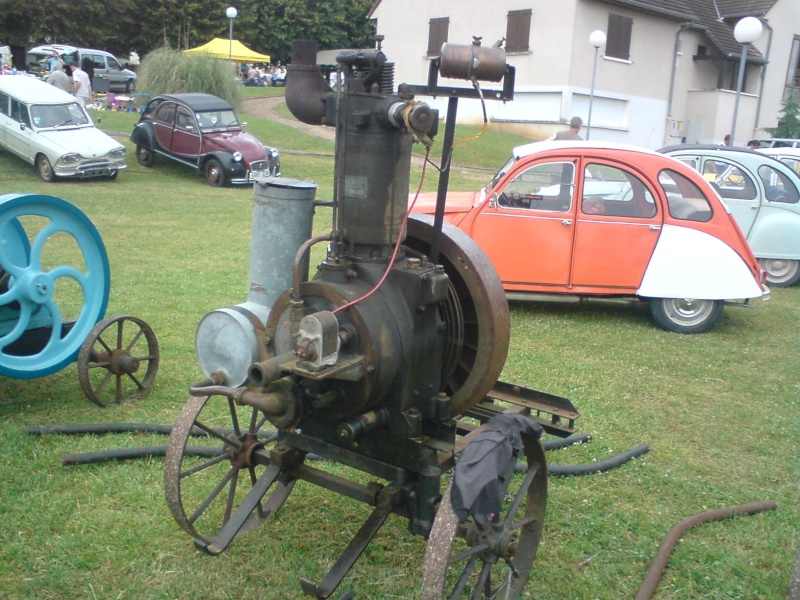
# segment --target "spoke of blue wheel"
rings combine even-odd
[[[480,557],[476,554],[471,556],[468,562],[465,566],[449,597],[449,600],[457,600],[460,596],[465,588],[468,581]]]
[[[0,351],[7,345],[17,340],[26,329],[30,321],[32,309],[29,303],[22,303],[20,306],[20,312],[16,324],[12,330],[4,336],[0,337]]]

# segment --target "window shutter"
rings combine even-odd
[[[632,18],[614,14],[610,14],[608,20],[607,40],[605,54],[607,56],[627,60],[630,58],[630,48],[632,29]]]
[[[429,21],[429,34],[427,54],[428,57],[434,57],[439,56],[442,45],[447,42],[449,29],[449,17],[442,18],[434,18]]]
[[[530,48],[530,33],[532,14],[532,9],[520,10],[509,11],[507,17],[506,48],[506,52],[527,52]]]

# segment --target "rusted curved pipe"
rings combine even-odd
[[[661,544],[654,560],[634,600],[647,600],[651,599],[665,570],[670,556],[675,545],[687,530],[699,524],[726,519],[734,516],[754,514],[774,509],[778,506],[774,501],[769,500],[761,502],[741,505],[700,513],[682,521],[671,529]]]
[[[321,125],[326,112],[325,96],[333,91],[325,79],[316,63],[317,42],[308,40],[292,40],[292,61],[287,67],[287,74],[285,90],[285,99],[287,107],[296,118],[305,124]]]

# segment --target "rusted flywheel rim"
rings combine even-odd
[[[159,368],[160,354],[156,335],[146,322],[136,317],[119,315],[105,318],[95,326],[80,347],[77,362],[78,379],[82,389],[89,400],[103,407],[131,402],[144,396],[152,389]],[[105,370],[105,376],[93,379],[90,374],[94,370]]]
[[[498,379],[505,363],[510,337],[510,319],[508,305],[501,282],[491,262],[479,246],[468,235],[448,223],[444,223],[440,244],[439,263],[443,265],[452,285],[451,294],[443,311],[461,321],[448,323],[448,337],[462,337],[459,348],[449,348],[455,355],[449,362],[454,365],[443,390],[452,396],[451,413],[455,416],[463,414],[486,396]],[[434,231],[432,217],[415,215],[409,219],[405,245],[414,251],[429,254]]]
[[[539,442],[527,436],[523,438],[528,470],[524,478],[514,476],[505,495],[513,494],[513,500],[504,509],[487,537],[480,536],[472,519],[459,523],[450,501],[452,481],[447,487],[437,512],[429,538],[424,559],[421,595],[422,600],[456,599],[469,589],[472,598],[507,598],[512,600],[519,597],[527,581],[538,547],[543,526],[547,494],[547,470],[544,452]],[[488,592],[472,589],[473,581],[461,586],[458,580],[450,587],[447,580],[448,569],[462,577],[480,577],[489,573],[505,572],[500,581],[489,579]],[[453,555],[452,549],[457,535],[466,535],[469,547]],[[524,501],[525,505],[512,513],[514,503]]]
[[[263,415],[254,409],[236,406],[232,400],[219,396],[198,397],[193,395],[185,404],[171,434],[165,458],[164,482],[166,500],[171,513],[181,529],[197,540],[210,544],[237,508],[233,497],[239,485],[253,486],[265,469],[254,460],[253,452],[262,448],[275,437],[265,438],[262,428],[267,422]],[[260,499],[240,532],[253,530],[279,510],[295,485],[292,480],[287,482],[277,481],[272,485],[273,491],[266,499]],[[200,430],[210,435],[203,444],[221,445],[222,451],[219,456],[184,466],[189,440]],[[207,426],[201,414],[210,401],[227,406],[231,417],[230,427],[220,428]],[[183,481],[196,477],[212,476],[208,469],[214,470],[214,476],[224,471],[223,475],[203,487],[209,492],[201,501],[184,497]],[[216,503],[227,505],[224,518],[220,522],[202,527],[197,524]],[[246,422],[239,416],[247,416]]]

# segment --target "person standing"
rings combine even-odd
[[[66,92],[69,92],[70,86],[70,80],[68,75],[62,70],[60,66],[57,66],[55,70],[46,78],[46,82]]]
[[[58,70],[63,69],[64,65],[63,61],[55,50],[54,50],[51,57],[48,58],[48,64],[49,72],[52,73]]]
[[[91,84],[87,73],[81,69],[79,67],[77,63],[74,62],[70,64],[74,86],[74,93],[80,104],[85,108],[92,96]]]
[[[583,123],[582,118],[575,116],[571,118],[569,125],[569,129],[559,132],[554,136],[553,140],[583,140],[579,133]]]

